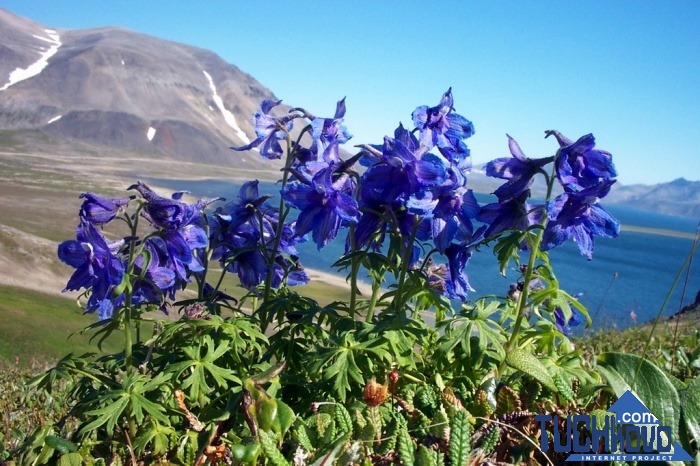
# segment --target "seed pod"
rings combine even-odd
[[[274,421],[277,416],[277,399],[270,397],[263,397],[259,402],[257,409],[256,419],[258,427],[263,430],[269,431],[271,428]]]
[[[371,407],[375,407],[380,405],[386,401],[387,397],[388,386],[380,384],[376,382],[375,378],[372,378],[366,386],[363,394],[363,398],[366,404]]]

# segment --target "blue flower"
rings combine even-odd
[[[221,261],[222,265],[228,264],[228,270],[238,274],[240,284],[248,290],[253,290],[266,279],[268,268],[268,262],[261,250],[261,236],[258,230],[247,224],[243,224],[234,232],[232,232],[226,236],[226,245],[221,256]]]
[[[513,199],[518,197],[531,186],[534,176],[538,173],[544,173],[542,167],[554,160],[554,157],[549,157],[537,159],[531,159],[526,157],[515,140],[508,135],[509,147],[512,157],[498,158],[486,164],[485,168],[487,176],[509,180],[502,185],[493,193],[501,200]]]
[[[296,223],[296,236],[302,236],[312,231],[312,237],[319,250],[335,238],[341,226],[350,222],[358,222],[359,212],[357,202],[348,192],[352,192],[352,184],[346,175],[341,175],[333,181],[334,164],[316,174],[310,185],[299,183],[291,183],[282,190],[282,196],[286,203],[300,210]]]
[[[436,247],[441,254],[445,254],[446,248],[454,241],[461,243],[470,243],[473,239],[474,230],[472,222],[479,214],[480,208],[472,190],[462,189],[447,190],[439,195],[436,199],[432,199],[432,193],[428,192],[425,198],[419,199],[414,197],[408,202],[409,209],[413,212],[424,217],[419,232],[418,239],[423,240],[433,239]]]
[[[260,112],[255,113],[254,118],[256,135],[256,139],[244,146],[230,148],[236,151],[243,151],[262,146],[260,149],[260,155],[268,159],[280,159],[284,153],[279,141],[285,139],[293,126],[293,119],[301,115],[289,115],[282,117],[274,117],[270,115],[271,110],[282,102],[266,99],[261,104]]]
[[[454,113],[452,92],[450,88],[442,97],[439,104],[435,107],[421,106],[414,111],[412,116],[415,127],[420,131],[420,138],[421,144],[427,151],[437,146],[442,155],[462,169],[471,169],[469,150],[463,140],[471,137],[474,133],[474,128],[472,123],[461,115]]]
[[[477,216],[478,221],[488,224],[488,226],[484,233],[484,238],[490,238],[504,231],[512,229],[526,230],[532,223],[535,223],[533,218],[534,212],[526,202],[530,194],[530,190],[525,190],[517,198],[507,198],[501,201],[483,206]]]
[[[572,330],[571,327],[580,325],[584,319],[583,315],[575,308],[571,308],[572,313],[570,318],[567,323],[563,311],[560,307],[556,307],[554,312],[555,324],[558,330],[563,334],[568,336],[572,334]]]
[[[340,160],[339,153],[339,145],[348,141],[352,136],[342,124],[346,110],[345,103],[345,97],[342,100],[338,101],[335,113],[333,118],[317,118],[307,114],[311,119],[312,135],[314,142],[311,148],[311,153],[314,154],[316,161],[323,161],[329,164]]]
[[[620,229],[619,222],[602,207],[597,202],[608,193],[615,180],[603,180],[598,185],[592,186],[577,192],[564,192],[547,205],[547,213],[550,220],[545,229],[542,241],[541,250],[548,250],[561,244],[572,237],[579,247],[581,254],[591,260],[594,246],[594,236],[600,236],[617,237]]]
[[[426,189],[439,186],[445,182],[448,176],[448,167],[443,159],[431,153],[426,153],[421,156],[418,152],[419,147],[417,141],[413,135],[400,126],[395,133],[395,138],[385,137],[382,155],[382,160],[370,167],[363,175],[361,184],[363,189],[378,189],[381,193],[381,197],[388,205],[400,197],[406,201],[412,196],[417,194]]]
[[[595,149],[595,139],[592,134],[584,135],[574,143],[557,131],[550,130],[546,132],[546,136],[554,135],[560,145],[555,161],[555,165],[557,176],[561,184],[568,190],[574,191],[594,186],[606,179],[614,178],[617,174],[613,163],[611,154],[605,151]]]
[[[178,280],[186,284],[188,272],[199,272],[203,270],[203,266],[195,253],[197,249],[205,248],[208,244],[208,238],[202,226],[203,219],[202,208],[220,199],[199,200],[194,204],[190,205],[179,200],[184,193],[180,192],[173,194],[172,199],[168,199],[160,196],[144,183],[140,182],[128,188],[137,190],[147,202],[141,215],[148,220],[151,224],[159,229],[158,236],[164,241],[171,264]]]
[[[85,199],[81,207],[80,216],[85,218],[95,225],[100,225],[108,223],[116,217],[127,205],[130,200],[134,198],[133,196],[118,198],[106,198],[89,192],[83,193],[78,197]]]
[[[175,272],[168,265],[167,247],[162,239],[158,237],[146,239],[143,249],[144,253],[140,254],[134,259],[135,273],[141,278],[133,284],[132,303],[161,303],[160,309],[167,314],[167,309],[164,303],[164,296],[169,296],[174,300],[177,284]]]
[[[91,313],[98,311],[98,316],[100,320],[111,318],[114,309],[120,302],[120,297],[112,297],[115,287],[121,283],[124,276],[125,269],[122,260],[114,254],[124,244],[123,240],[117,242],[109,243],[91,222],[82,217],[76,232],[76,240],[65,241],[58,246],[58,256],[60,260],[76,269],[63,291],[71,290],[77,291],[82,288],[90,289],[90,296],[87,303],[86,312]]]
[[[221,207],[217,208],[214,213],[223,223],[227,229],[234,230],[239,226],[252,220],[257,224],[258,222],[258,214],[266,214],[277,210],[265,202],[273,196],[269,195],[260,196],[258,188],[259,182],[257,179],[243,184],[240,189],[237,202],[231,202]]]
[[[445,283],[448,297],[455,299],[459,299],[466,302],[468,292],[473,291],[469,283],[465,268],[473,252],[472,246],[459,245],[454,243],[446,248],[445,255],[448,260],[449,278]]]

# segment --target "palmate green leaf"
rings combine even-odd
[[[133,444],[134,448],[137,452],[146,452],[150,443],[151,445],[152,454],[159,455],[167,453],[169,446],[169,437],[176,432],[175,429],[169,426],[163,426],[154,420],[150,420],[144,428],[140,430],[138,435],[134,440]]]
[[[489,348],[495,351],[498,357],[502,360],[506,356],[502,344],[507,340],[500,327],[490,317],[501,309],[498,301],[478,300],[473,308],[464,308],[461,313],[462,316],[451,319],[443,324],[445,331],[444,335],[439,339],[437,351],[439,355],[448,355],[459,345],[465,357],[472,357],[472,345],[471,340],[473,336],[478,336],[477,347],[481,355]]]
[[[188,321],[188,326],[196,330],[204,331],[207,335],[220,333],[228,337],[221,340],[227,341],[231,350],[245,350],[254,348],[258,350],[262,350],[261,343],[268,344],[268,339],[260,331],[256,324],[252,322],[250,317],[235,317],[224,319],[219,316],[212,315],[210,320],[196,320]],[[177,331],[174,336],[178,335]]]
[[[238,385],[242,384],[240,378],[235,375],[232,370],[215,365],[215,361],[225,354],[230,349],[224,341],[217,346],[208,334],[203,339],[206,346],[206,352],[204,356],[200,356],[201,348],[197,347],[186,347],[182,350],[191,359],[184,361],[169,365],[166,370],[177,378],[188,371],[188,374],[182,382],[181,389],[189,389],[189,397],[192,399],[199,399],[200,394],[205,395],[211,388],[207,381],[207,373],[219,387],[229,386],[227,382],[233,382]]]
[[[103,350],[102,345],[107,338],[114,332],[119,330],[121,325],[118,319],[104,319],[96,322],[88,326],[80,332],[85,332],[89,330],[99,329],[94,334],[90,339],[90,344],[96,337],[100,336],[97,345],[101,352]],[[117,310],[115,314],[119,311]]]
[[[625,391],[630,390],[659,420],[662,425],[671,427],[673,439],[679,439],[679,431],[681,407],[679,395],[674,386],[660,369],[650,362],[643,360],[638,355],[610,352],[599,355],[597,369],[607,381],[616,396],[620,397]],[[642,364],[636,382],[632,385],[640,360]]]
[[[448,334],[447,330],[444,335],[438,342],[437,352],[444,355],[452,354],[453,349],[458,345],[462,345],[463,352],[468,356],[470,355],[471,351],[469,340],[474,328],[474,321],[462,318],[457,318],[452,321],[457,324],[456,328],[450,329]]]
[[[333,386],[339,399],[346,400],[347,392],[352,390],[351,379],[359,385],[364,385],[363,369],[371,373],[378,358],[390,361],[390,354],[381,344],[387,345],[386,341],[380,338],[372,338],[358,343],[352,332],[344,332],[340,335],[332,335],[326,342],[332,346],[319,349],[312,357],[311,364],[311,372],[322,373],[323,380],[334,379]],[[358,365],[359,360],[362,364],[362,368]],[[365,337],[369,335],[365,333]]]
[[[391,351],[384,350],[382,347],[372,348],[367,348],[367,350],[372,352],[381,358],[389,361],[393,358],[400,367],[407,369],[415,367],[414,358],[414,354],[413,350],[414,342],[407,337],[407,332],[392,330],[384,333],[383,337],[386,340]]]
[[[346,393],[352,389],[349,379],[351,378],[359,385],[363,385],[364,381],[360,371],[356,364],[352,351],[344,351],[337,356],[335,363],[328,368],[324,373],[324,380],[334,379],[333,387],[342,402],[346,401]]]
[[[139,381],[138,388],[139,393],[145,393],[156,389],[160,387],[171,379],[172,375],[171,373],[166,373],[160,372],[155,377],[151,378],[145,376]],[[144,384],[143,378],[147,379]]]
[[[586,369],[582,364],[582,351],[579,349],[564,353],[558,359],[545,359],[543,365],[553,374],[558,374],[565,379],[571,381],[574,377],[584,384],[595,384],[600,382],[599,377],[593,372]]]
[[[517,266],[519,262],[519,257],[518,253],[521,249],[520,244],[525,239],[527,234],[525,231],[517,230],[512,230],[510,233],[502,235],[497,241],[493,249],[494,254],[497,256],[501,274],[505,276],[511,258]]]
[[[95,430],[105,424],[106,426],[108,435],[112,435],[114,431],[114,427],[118,424],[122,415],[129,404],[129,397],[125,394],[121,394],[117,399],[98,409],[86,412],[85,414],[89,416],[95,416],[98,418],[84,426],[80,429],[80,433],[86,433]],[[104,398],[103,402],[107,402],[109,400]]]
[[[137,422],[141,423],[143,418],[143,414],[136,414],[143,411],[159,421],[164,423],[168,423],[168,417],[164,414],[165,410],[163,406],[150,401],[140,394],[132,394],[130,398],[133,407],[134,413],[137,418]]]

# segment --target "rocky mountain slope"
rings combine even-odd
[[[209,51],[152,37],[122,29],[110,27],[86,30],[66,30],[52,29],[0,9],[0,129],[11,130],[37,129],[54,136],[183,161],[193,161],[230,166],[260,165],[259,157],[248,157],[249,165],[242,156],[231,151],[228,146],[245,144],[255,135],[251,117],[264,98],[275,98],[272,93],[253,78]]]
[[[622,185],[614,187],[606,201],[611,204],[618,205],[640,210],[651,211],[664,214],[682,216],[691,218],[700,219],[700,181],[690,181],[683,178],[679,178],[670,182],[653,185]]]

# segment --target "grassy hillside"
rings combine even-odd
[[[0,286],[0,351],[0,360],[13,364],[17,356],[21,368],[51,363],[71,352],[78,354],[97,350],[96,345],[89,342],[90,335],[78,332],[96,319],[91,316],[84,316],[75,301],[59,297],[7,286]],[[117,350],[121,344],[118,338],[111,338],[105,342],[104,349],[112,351]]]

